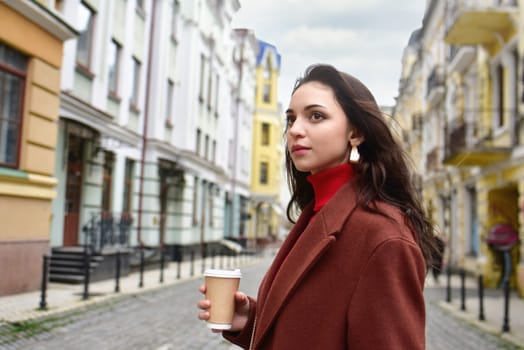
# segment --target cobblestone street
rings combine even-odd
[[[127,296],[73,312],[66,313],[59,317],[54,316],[36,324],[35,329],[27,328],[18,340],[6,344],[0,345],[0,349],[22,349],[35,350],[62,349],[93,350],[118,349],[163,350],[186,349],[239,349],[225,341],[217,334],[212,333],[197,317],[196,303],[200,296],[196,289],[202,282],[202,278],[194,278],[176,285],[142,293],[134,296]],[[495,336],[487,334],[455,318],[436,304],[444,295],[443,287],[433,287],[426,290],[428,318],[427,331],[427,350],[457,349],[466,350],[519,349]],[[254,265],[243,268],[242,290],[253,296],[261,279],[271,260],[271,256]],[[7,332],[4,328],[0,333],[0,344],[4,343]],[[30,337],[33,331],[36,335]]]

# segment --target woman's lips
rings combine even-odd
[[[300,145],[293,145],[291,151],[293,154],[300,155],[305,154],[306,152],[310,150],[310,148]]]

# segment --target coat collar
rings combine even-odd
[[[352,181],[342,187],[324,207],[313,217],[313,202],[305,208],[277,254],[260,287],[258,298],[258,307],[260,311],[257,317],[257,323],[254,342],[255,348],[267,333],[281,308],[292,293],[294,289],[319,259],[336,241],[336,237],[356,205],[356,196],[355,181]]]

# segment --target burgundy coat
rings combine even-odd
[[[380,208],[395,220],[356,208],[356,191],[353,181],[342,187],[326,205],[313,217],[312,204],[306,207],[280,249],[259,288],[257,301],[251,298],[249,319],[243,331],[235,333],[224,332],[225,338],[248,350],[256,321],[252,348],[284,350],[293,349],[326,349],[374,350],[389,349],[415,350],[425,348],[425,309],[423,288],[426,272],[424,260],[413,234],[405,224],[403,217],[399,210],[390,205],[380,204]]]

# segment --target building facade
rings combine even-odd
[[[253,119],[252,156],[253,162],[252,166],[251,189],[252,193],[251,204],[251,231],[250,241],[256,246],[276,240],[280,229],[283,212],[280,204],[281,178],[283,163],[283,119],[281,106],[277,98],[278,78],[280,70],[281,57],[276,47],[259,39],[258,44],[259,48],[256,63],[256,79],[255,112]]]
[[[56,196],[57,179],[54,175],[55,153],[57,145],[62,57],[64,42],[76,36],[75,30],[57,17],[46,7],[37,2],[11,2],[0,2],[0,160],[0,265],[0,295],[16,293],[37,288],[40,284],[43,255],[48,253],[50,244],[50,222],[53,218],[52,201]],[[26,28],[22,31],[16,28]]]
[[[69,268],[62,267],[53,275],[53,257],[68,252],[88,252],[108,257],[125,251],[129,263],[142,252],[154,261],[164,251],[170,259],[182,259],[185,254],[195,253],[205,256],[232,246],[223,240],[245,243],[250,225],[252,143],[258,42],[252,30],[231,28],[231,20],[241,3],[237,0],[218,1],[210,0],[111,0],[16,0],[0,4],[0,78],[14,83],[0,97],[0,135],[0,207],[5,229],[0,234],[1,266],[22,266],[24,271],[11,271],[0,293],[14,293],[37,288],[40,283],[43,254],[51,252],[51,279]],[[30,29],[31,41],[20,36],[21,31],[8,30],[13,25]],[[22,218],[29,211],[33,217],[30,223]]]
[[[417,164],[426,204],[433,220],[438,226],[446,242],[445,258],[449,267],[466,269],[470,273],[483,275],[487,286],[493,288],[501,286],[505,279],[524,296],[524,257],[522,253],[524,186],[522,175],[524,168],[523,147],[522,100],[522,7],[515,1],[455,1],[428,1],[422,28],[414,33],[404,55],[404,76],[395,108],[395,117],[409,119],[409,144]],[[419,105],[414,100],[423,101]]]

